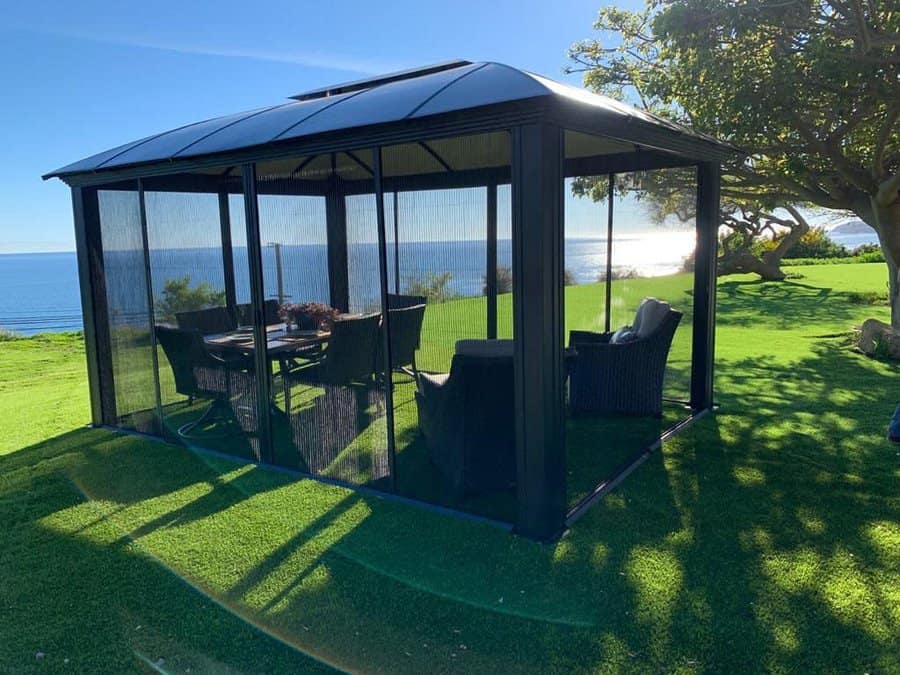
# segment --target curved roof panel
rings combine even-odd
[[[317,90],[295,96],[291,102],[187,125],[114,148],[61,168],[44,177],[65,176],[239,150],[346,129],[389,123],[493,105],[543,97],[589,105],[614,118],[632,119],[674,134],[720,145],[713,139],[614,100],[501,64],[455,61]]]
[[[269,111],[277,108],[268,108],[216,118],[193,124],[171,131],[160,134],[123,151],[96,167],[101,169],[110,167],[150,162],[175,158],[195,144],[243,120],[258,116]]]
[[[201,139],[178,154],[179,157],[192,156],[221,152],[268,143],[283,133],[300,124],[305,120],[334,106],[353,94],[341,94],[325,98],[303,101],[294,101],[278,107],[268,109],[264,114],[247,116],[231,125]]]
[[[501,64],[485,63],[470,75],[456,80],[452,85],[436,92],[411,113],[411,117],[424,117],[430,115],[541,96],[548,96],[550,91],[525,72]]]
[[[348,94],[342,103],[331,108],[327,114],[318,115],[279,135],[276,140],[306,136],[332,131],[395,121],[405,119],[438,92],[456,89],[457,83],[483,70],[484,65],[470,64],[464,66],[420,77],[396,81]]]

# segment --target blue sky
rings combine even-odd
[[[288,96],[318,86],[452,58],[501,61],[578,85],[580,77],[563,75],[568,45],[592,34],[591,25],[601,4],[595,0],[561,0],[533,2],[488,1],[443,3],[399,1],[384,3],[358,2],[232,2],[69,2],[9,3],[0,30],[0,85],[4,91],[0,119],[4,133],[4,160],[0,166],[0,252],[66,250],[74,248],[68,187],[56,180],[43,183],[41,174],[70,162],[139,137],[201,119],[280,102]],[[633,7],[640,3],[630,0],[616,4]]]

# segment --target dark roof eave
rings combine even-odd
[[[489,131],[545,118],[565,128],[614,138],[697,161],[723,161],[745,153],[735,147],[690,131],[670,127],[662,128],[635,117],[623,117],[596,107],[577,102],[557,99],[551,96],[541,96],[414,119],[407,119],[368,126],[331,131],[311,136],[265,143],[220,153],[174,158],[74,172],[49,172],[42,179],[60,178],[70,186],[88,186],[108,182],[218,166],[271,159],[313,152],[326,152],[407,142],[420,139]]]
[[[110,180],[115,181],[189,170],[281,158],[299,154],[331,152],[410,142],[422,139],[481,133],[539,120],[546,112],[548,97],[542,96],[419,118],[401,120],[360,127],[330,131],[314,135],[265,143],[225,152],[152,161],[83,171],[67,172],[54,171],[42,176],[44,180],[59,178],[71,186],[97,185]]]
[[[662,127],[633,116],[625,117],[615,116],[593,106],[575,101],[555,100],[549,115],[553,121],[564,128],[605,136],[699,161],[724,161],[749,154],[734,145],[678,125]]]

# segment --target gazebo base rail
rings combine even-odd
[[[711,412],[711,408],[693,412],[689,417],[662,431],[658,439],[635,453],[614,471],[612,475],[598,484],[591,493],[582,499],[567,512],[565,520],[566,528],[570,528],[603,498],[611,492],[660,448],[664,442],[674,437]]]
[[[496,518],[402,494],[350,481],[296,469],[271,462],[257,460],[199,445],[202,439],[193,437],[182,437],[188,444],[153,433],[148,433],[105,424],[89,424],[93,428],[102,429],[151,442],[163,444],[175,450],[180,450],[237,463],[255,466],[300,479],[309,479],[323,484],[344,488],[366,496],[382,499],[439,514],[460,518],[467,521],[487,525],[509,533],[522,535],[516,528],[514,523]],[[661,431],[658,438],[633,453],[608,476],[595,486],[592,491],[567,510],[564,524],[551,536],[539,538],[524,536],[542,543],[551,544],[563,537],[574,524],[612,492],[629,476],[660,449],[663,443],[675,437],[711,412],[715,412],[715,405],[713,409],[693,410],[690,415]],[[684,405],[682,400],[667,398],[667,402]],[[218,436],[208,435],[207,440],[216,440]]]

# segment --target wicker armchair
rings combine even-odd
[[[569,346],[575,355],[571,356],[569,378],[569,406],[573,415],[597,414],[618,414],[640,416],[661,416],[663,383],[668,355],[676,329],[682,317],[681,313],[670,309],[653,331],[630,342],[610,343],[613,333],[597,333],[585,331],[570,331]]]
[[[501,354],[487,341],[480,341],[486,345],[483,353],[478,353],[477,345],[466,345],[466,354],[457,353],[453,356],[449,373],[441,375],[418,373],[416,399],[420,429],[426,440],[431,461],[451,492],[459,499],[467,493],[480,493],[506,489],[514,485],[516,468],[515,445],[513,356]]]

